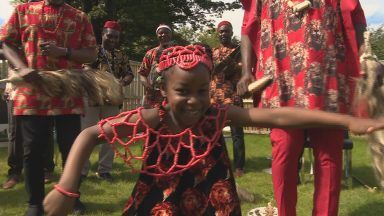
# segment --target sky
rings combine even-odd
[[[364,10],[367,20],[369,26],[373,27],[377,27],[384,24],[384,0],[359,0]],[[242,16],[243,14],[242,9],[237,9],[239,10],[225,12],[221,18],[216,18],[215,20],[216,24],[222,20],[226,20],[230,21],[233,25],[234,31],[234,35],[239,37],[240,33],[240,29],[242,20]],[[0,0],[0,26],[7,20],[12,12],[13,8],[10,4],[10,0]],[[225,2],[231,2],[235,0],[222,0]]]

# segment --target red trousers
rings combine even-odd
[[[319,216],[337,216],[341,181],[342,161],[342,148],[345,131],[336,129],[308,129],[307,132],[314,150],[315,165],[314,170],[315,178],[314,207],[312,215]],[[296,214],[298,170],[298,160],[302,152],[304,141],[304,131],[300,129],[292,129],[288,130],[278,129],[272,129],[270,136],[272,144],[272,173],[274,192],[275,198],[279,212],[279,216],[295,216]]]

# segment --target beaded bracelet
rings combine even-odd
[[[55,184],[54,187],[57,191],[64,195],[68,197],[79,198],[80,196],[80,192],[76,193],[71,192],[67,191],[59,186],[58,184]]]

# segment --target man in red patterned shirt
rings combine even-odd
[[[238,47],[232,42],[233,30],[232,24],[227,21],[222,21],[217,25],[217,30],[220,42],[220,47],[212,49],[212,55],[215,66],[212,76],[210,87],[211,103],[218,104],[229,104],[242,107],[244,105],[241,97],[236,94],[236,86],[241,76],[240,51]],[[235,176],[239,177],[244,174],[245,155],[244,132],[242,127],[234,127],[230,126],[233,143],[233,151],[235,170]]]
[[[142,83],[145,89],[145,96],[144,100],[145,106],[153,107],[158,106],[162,103],[163,99],[159,89],[157,89],[156,84],[156,78],[157,74],[155,70],[156,68],[161,54],[164,49],[174,45],[172,41],[172,30],[168,25],[162,24],[156,29],[156,35],[160,43],[158,46],[147,51],[143,59],[138,72],[140,76],[141,83]]]
[[[274,82],[262,92],[261,103],[263,107],[274,108],[287,106],[341,113],[348,113],[351,106],[354,90],[354,81],[359,75],[358,49],[363,45],[362,35],[366,25],[364,14],[358,0],[331,0],[327,1],[319,0],[306,1],[260,0],[243,0],[244,16],[242,31],[242,49],[243,75],[238,85],[238,91],[240,95],[246,92],[247,86],[254,78],[258,79],[264,76],[273,76]],[[345,131],[340,129],[323,129],[313,128],[307,130],[310,141],[314,149],[315,165],[315,181],[314,204],[312,215],[320,216],[338,216],[338,206],[341,180],[342,150]],[[304,144],[304,130],[292,129],[287,130],[272,128],[270,136],[272,147],[272,175],[275,198],[280,216],[296,216],[297,188],[297,176],[298,160]],[[296,5],[308,3],[310,7],[295,7]],[[295,8],[304,9],[299,12]]]
[[[96,42],[91,24],[85,14],[60,0],[46,0],[38,2],[32,2],[18,5],[0,33],[0,38],[3,42],[4,52],[17,52],[17,47],[22,47],[22,53],[19,53],[18,58],[12,60],[19,74],[24,75],[26,80],[32,80],[36,78],[36,70],[81,69],[83,63],[93,62],[96,58]],[[81,97],[50,97],[39,87],[26,83],[16,87],[13,112],[20,125],[20,132],[23,139],[25,172],[25,183],[29,198],[29,206],[26,216],[43,215],[42,203],[44,196],[44,177],[41,148],[47,148],[50,125],[54,122],[56,130],[58,144],[64,166],[69,151],[74,140],[80,131],[80,116],[83,112],[83,101]]]

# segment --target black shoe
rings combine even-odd
[[[96,173],[96,176],[101,179],[109,182],[112,182],[113,179],[110,173]]]
[[[85,205],[81,202],[79,198],[76,198],[75,203],[73,210],[73,214],[76,215],[83,215],[85,213],[86,209]]]
[[[25,215],[26,216],[43,216],[43,208],[42,206],[30,205]]]

